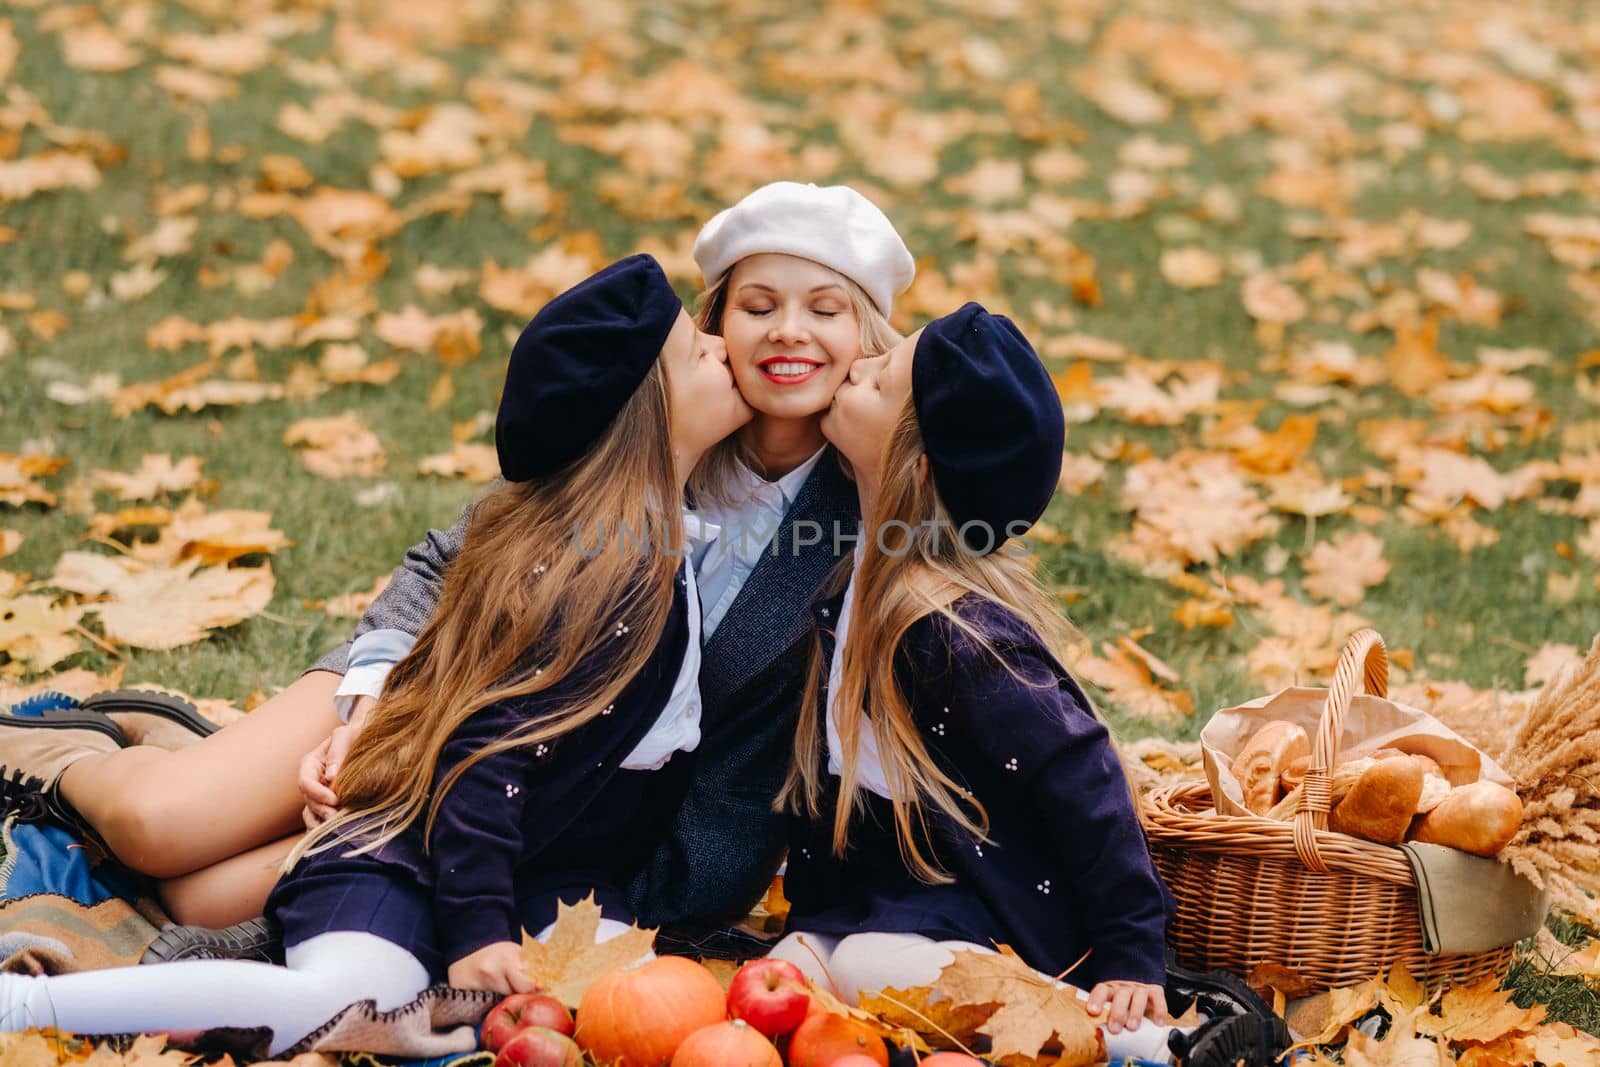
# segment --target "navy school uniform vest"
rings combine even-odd
[[[557,898],[573,902],[594,891],[608,918],[632,919],[626,890],[680,805],[693,773],[693,753],[679,752],[657,771],[624,770],[620,766],[665,709],[683,660],[689,632],[685,580],[680,567],[669,616],[653,653],[605,714],[549,742],[499,753],[480,761],[460,777],[445,796],[425,851],[420,821],[369,855],[352,856],[360,842],[347,843],[303,859],[274,889],[266,913],[282,924],[287,945],[329,930],[367,929],[407,948],[435,972],[492,941],[521,941],[523,927],[535,934],[555,918]],[[571,678],[533,697],[490,705],[461,725],[446,744],[434,777],[435,788],[468,756],[569,699],[584,673],[581,665]],[[432,929],[394,930],[377,899],[341,899],[335,913],[327,912],[318,893],[297,893],[297,883],[325,883],[332,871],[366,895],[382,894],[388,881],[420,889],[432,901]],[[626,608],[615,637],[621,646],[639,626],[625,630]]]
[[[901,859],[890,801],[868,791],[853,820],[848,848],[841,858],[831,851],[839,778],[831,775],[821,818],[789,817],[791,842],[784,888],[791,904],[788,929],[840,936],[867,931],[914,933],[937,940],[1009,945],[1036,970],[1057,975],[1087,956],[1069,978],[1084,989],[1106,979],[1163,983],[1166,928],[1172,901],[1153,866],[1118,757],[1080,688],[1018,616],[991,602],[970,595],[957,603],[956,610],[999,650],[1003,664],[940,616],[926,616],[911,626],[895,653],[895,674],[924,743],[943,771],[983,804],[989,819],[989,841],[976,840],[939,812],[930,812],[924,850],[954,881],[933,886],[917,879]],[[825,653],[831,658],[842,593],[816,608]]]

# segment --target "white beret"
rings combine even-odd
[[[855,282],[886,317],[890,312],[894,298],[910,286],[916,267],[908,248],[884,213],[860,193],[844,185],[826,186],[779,181],[761,187],[707,221],[694,242],[692,253],[708,285],[716,284],[739,260],[758,253],[782,253],[820,263]]]

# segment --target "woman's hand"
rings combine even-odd
[[[500,994],[533,992],[536,988],[535,983],[524,973],[521,944],[509,941],[491,943],[458,960],[448,967],[447,983],[455,988],[488,990]]]
[[[1142,1018],[1148,1015],[1156,1023],[1165,1025],[1169,1021],[1166,1009],[1165,990],[1159,985],[1122,981],[1110,981],[1097,984],[1091,991],[1086,1006],[1090,1016],[1107,1015],[1101,1022],[1112,1034],[1138,1029]]]
[[[325,740],[302,759],[298,779],[299,788],[306,801],[303,818],[308,828],[312,828],[332,817],[338,809],[339,799],[332,786],[348,752],[375,700],[367,695],[357,699],[348,723],[338,726]]]

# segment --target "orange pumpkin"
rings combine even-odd
[[[884,1041],[865,1024],[845,1016],[828,1012],[819,1012],[808,1017],[791,1036],[788,1048],[788,1061],[791,1067],[828,1067],[848,1055],[863,1053],[882,1067],[888,1067],[888,1053]]]
[[[704,1027],[689,1035],[672,1056],[671,1067],[783,1067],[781,1058],[775,1046],[763,1035],[743,1020],[731,1020]]]
[[[575,1038],[594,1061],[616,1067],[659,1067],[669,1063],[681,1043],[693,1032],[725,1019],[725,997],[720,983],[704,966],[681,957],[661,957],[636,967],[615,970],[599,978],[582,997],[577,1014]]]

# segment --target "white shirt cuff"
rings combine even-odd
[[[414,635],[398,629],[379,629],[363,634],[353,642],[348,658],[346,673],[335,695],[335,705],[342,721],[348,722],[359,696],[376,697],[381,694],[387,676],[395,664],[409,652],[416,639]]]

